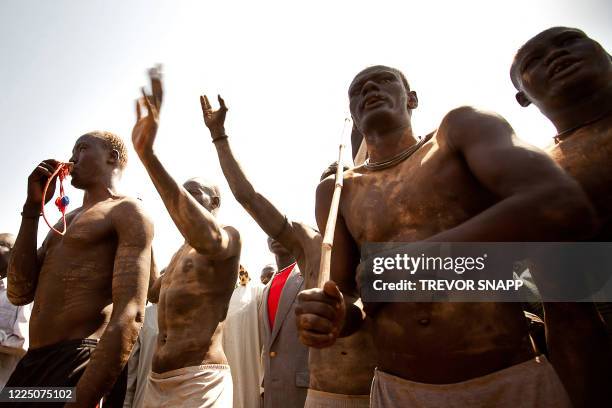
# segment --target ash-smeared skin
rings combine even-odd
[[[85,190],[83,205],[66,215],[67,231],[63,237],[50,231],[36,255],[38,219],[24,217],[10,262],[8,276],[8,296],[12,303],[22,305],[34,301],[30,324],[30,347],[37,348],[72,339],[96,338],[100,340],[76,389],[77,402],[69,406],[93,407],[115,382],[128,358],[142,323],[151,265],[151,244],[154,227],[137,200],[116,195],[116,183],[120,175],[116,163],[117,157],[96,136],[84,135],[77,140],[71,161],[75,163],[72,184]],[[30,213],[39,211],[43,184],[51,174],[58,162],[48,159],[39,165],[30,177],[25,211]]]
[[[236,199],[268,235],[276,237],[276,241],[284,248],[277,248],[283,252],[289,251],[289,254],[277,255],[277,258],[294,258],[300,269],[305,275],[305,287],[311,288],[316,286],[319,268],[322,237],[318,231],[308,225],[298,222],[289,222],[285,225],[285,217],[265,196],[257,191],[241,168],[230,147],[229,138],[216,140],[215,144],[222,170]],[[309,356],[310,388],[327,392],[351,395],[362,395],[369,394],[375,361],[371,337],[367,330],[363,329],[350,336],[339,340],[334,346],[324,350],[310,349]],[[214,140],[225,135],[224,123],[227,110],[223,99],[219,97],[220,109],[213,112],[207,99],[204,95],[201,99],[205,122]],[[274,242],[269,239],[270,250],[275,253]],[[293,260],[280,260],[281,268]]]
[[[158,319],[159,331],[156,348],[152,362],[152,371],[161,373],[184,367],[206,364],[228,364],[222,348],[222,330],[228,307],[238,274],[241,245],[238,230],[219,224],[215,217],[220,201],[217,188],[199,179],[188,180],[183,186],[177,184],[161,163],[153,149],[158,125],[162,96],[161,76],[154,69],[150,73],[152,83],[153,95],[146,95],[137,102],[137,122],[131,135],[134,147],[178,229],[185,238],[185,242],[173,257],[165,272],[151,288],[149,297],[152,301],[158,296]],[[147,116],[140,115],[146,105]]]
[[[571,239],[585,234],[592,229],[592,211],[586,198],[577,185],[542,152],[518,141],[508,123],[497,115],[465,107],[452,111],[444,117],[432,138],[407,160],[389,169],[374,172],[358,167],[345,173],[345,182],[336,228],[330,282],[326,283],[324,291],[315,289],[304,291],[299,296],[302,312],[298,317],[301,339],[305,344],[315,347],[328,347],[340,333],[349,334],[363,323],[362,313],[348,301],[358,296],[355,272],[360,258],[359,247],[366,242],[411,242],[425,240],[436,242],[487,241],[527,241]],[[452,383],[484,375],[524,361],[533,356],[525,320],[520,305],[515,303],[397,303],[367,304],[363,308],[372,322],[373,337],[378,354],[377,366],[382,370],[409,380],[427,383]],[[370,159],[375,162],[391,157],[416,142],[411,129],[411,110],[417,107],[416,94],[405,87],[397,71],[384,67],[374,67],[363,71],[354,80],[349,92],[351,111],[356,125],[365,136]],[[316,212],[319,229],[325,228],[334,186],[333,178],[328,178],[318,186]],[[550,200],[561,200],[565,205],[559,210],[541,204]],[[383,103],[369,97],[373,94],[382,95]],[[371,109],[362,103],[371,100]],[[323,303],[336,306],[328,309]]]
[[[523,107],[533,103],[553,124],[560,133],[568,129],[576,130],[563,133],[559,144],[552,144],[546,150],[550,157],[578,181],[591,200],[599,216],[600,230],[589,241],[612,241],[612,58],[601,45],[578,29],[566,27],[554,27],[537,34],[518,50],[511,68],[511,79],[517,90],[516,99]],[[549,355],[575,406],[606,406],[612,403],[612,391],[609,386],[612,363],[612,350],[600,317],[591,303],[544,303]],[[558,69],[563,63],[575,63],[564,72]],[[559,75],[550,75],[557,70]]]

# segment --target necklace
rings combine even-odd
[[[599,120],[603,119],[609,115],[612,111],[608,110],[603,114],[592,119],[572,127],[562,131],[553,137],[555,144],[558,144],[566,137],[571,133],[581,128],[599,121]]]
[[[417,151],[420,147],[432,137],[432,133],[422,138],[415,144],[411,146],[394,156],[389,159],[377,162],[372,163],[369,158],[365,160],[364,164],[364,168],[373,171],[377,171],[389,168],[398,164],[403,161],[404,161]]]

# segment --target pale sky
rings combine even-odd
[[[129,163],[123,179],[123,193],[141,197],[155,222],[155,246],[158,265],[164,267],[182,240],[131,145],[130,136],[135,119],[134,104],[141,86],[147,84],[146,69],[156,63],[164,64],[165,99],[155,148],[166,167],[178,182],[200,175],[218,182],[222,191],[221,221],[239,228],[243,241],[242,262],[256,278],[264,265],[274,260],[267,249],[265,235],[232,196],[219,167],[217,156],[203,122],[198,96],[206,92],[216,108],[216,93],[221,93],[230,109],[225,124],[236,155],[257,189],[292,219],[314,225],[314,191],[322,171],[336,158],[338,137],[348,108],[347,87],[354,75],[367,65],[384,64],[403,70],[421,102],[412,117],[416,135],[434,130],[447,110],[466,104],[498,112],[508,119],[520,137],[543,148],[556,132],[535,107],[519,108],[507,71],[515,51],[528,38],[553,25],[577,26],[608,49],[612,50],[612,3],[606,0],[574,1],[563,0],[527,1],[361,1],[172,1],[150,0],[126,1],[0,1],[1,92],[0,107],[1,158],[4,168],[0,206],[0,232],[18,232],[28,173],[43,159],[67,160],[78,136],[95,129],[112,131],[122,136],[130,149]],[[80,204],[82,193],[68,185],[73,210]],[[49,230],[41,219],[39,241]],[[60,213],[50,205],[47,212],[54,218]]]

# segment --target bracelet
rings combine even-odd
[[[223,135],[212,139],[212,142],[215,143],[221,140],[228,139],[228,136],[225,134],[223,134]]]
[[[39,212],[37,213],[25,211],[23,211],[21,212],[21,216],[22,218],[31,219],[38,219],[41,215],[41,213]]]

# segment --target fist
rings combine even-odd
[[[333,345],[335,341],[338,337],[343,325],[346,312],[343,296],[338,287],[333,281],[327,281],[322,289],[315,288],[303,291],[298,295],[298,304],[296,308],[296,320],[300,341],[308,347],[323,348]]]
[[[50,159],[41,162],[32,172],[28,177],[27,200],[27,204],[34,207],[39,207],[42,203],[43,198],[42,196],[45,185],[57,168],[60,162]],[[55,182],[57,178],[57,174],[50,184],[45,199],[46,204],[53,196],[55,189]]]

